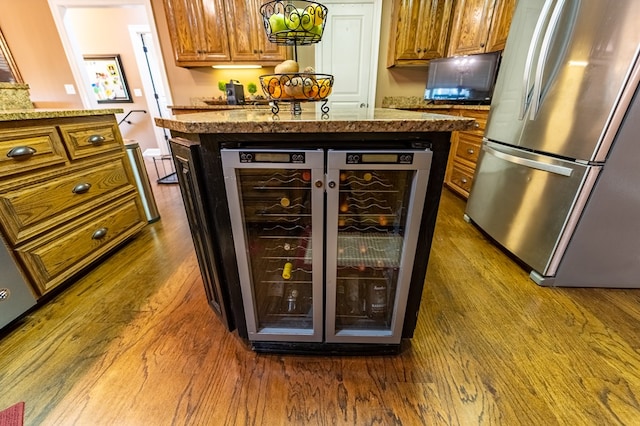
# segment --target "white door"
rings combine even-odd
[[[334,2],[330,0],[322,2],[328,7],[327,19],[322,40],[316,46],[316,72],[334,75],[334,84],[332,92],[328,99],[328,105],[332,111],[344,108],[374,107],[375,101],[375,93],[378,57],[381,13],[381,0],[363,0],[356,2]]]

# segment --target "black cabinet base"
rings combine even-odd
[[[336,343],[319,343],[297,342],[269,342],[255,341],[250,343],[252,349],[257,352],[262,353],[271,353],[309,355],[396,355],[402,351],[403,344],[368,344]]]

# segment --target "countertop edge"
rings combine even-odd
[[[33,109],[0,111],[0,121],[11,121],[35,119],[70,117],[91,116],[104,115],[122,113],[125,111],[120,108],[106,108],[104,109],[53,109],[49,110]]]
[[[307,117],[300,117],[294,118],[290,115],[273,116],[272,114],[237,116],[219,112],[211,112],[191,114],[182,114],[167,118],[154,118],[157,126],[188,134],[230,134],[291,133],[402,133],[441,132],[448,132],[473,129],[476,121],[472,118],[419,112],[395,111],[401,113],[396,117],[385,116],[370,118],[336,116],[331,118],[323,119],[315,119]]]

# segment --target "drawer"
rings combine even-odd
[[[474,135],[470,135],[463,132],[460,132],[457,136],[457,141],[455,155],[456,159],[467,161],[469,166],[474,166],[477,162],[478,157],[481,147],[481,139]]]
[[[116,204],[105,207],[77,220],[17,249],[17,253],[41,295],[49,291],[98,259],[144,227],[145,222],[141,214],[141,207],[135,193],[122,199]]]
[[[477,125],[476,129],[470,132],[476,133],[482,136],[485,130],[489,111],[481,110],[462,110],[459,115],[466,117],[472,118],[476,120]]]
[[[450,172],[450,176],[448,176],[447,183],[450,187],[452,189],[467,198],[472,185],[474,173],[471,169],[457,163],[454,163],[452,167]]]
[[[62,165],[68,163],[64,147],[55,127],[48,126],[44,127],[33,127],[0,131],[0,178],[6,177],[57,165]]]
[[[29,184],[24,186],[15,186],[10,190],[0,192],[0,216],[8,238],[14,244],[18,244],[52,227],[73,219],[110,200],[135,190],[129,179],[125,167],[125,158],[121,157],[108,162],[54,176],[47,174],[32,177]]]
[[[71,159],[76,160],[87,157],[104,153],[123,150],[120,133],[115,120],[101,120],[101,121],[73,124],[60,125],[59,128],[63,139],[66,143]]]

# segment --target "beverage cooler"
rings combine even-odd
[[[384,345],[394,346],[400,343],[432,154],[429,149],[375,150],[326,150],[222,149],[221,154],[248,337],[255,350],[266,349],[289,341],[328,346],[351,344],[355,346]]]

